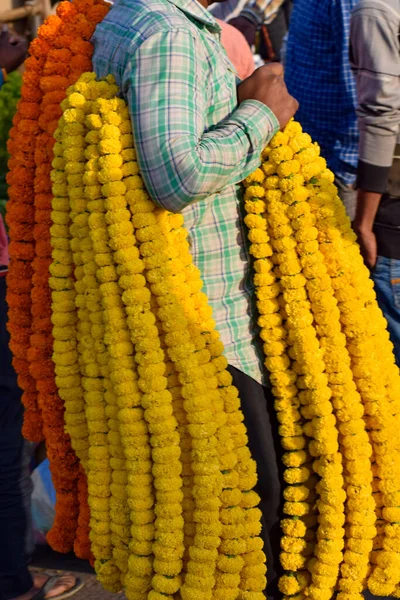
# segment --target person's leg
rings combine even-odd
[[[23,412],[16,375],[12,365],[12,356],[8,346],[9,338],[6,326],[7,318],[6,293],[6,281],[4,277],[0,277],[0,595],[3,600],[7,600],[25,593],[32,587],[33,583],[27,567],[25,551],[26,533],[27,524],[21,487],[21,474],[23,450],[22,426]]]
[[[260,508],[263,514],[263,526],[262,537],[264,541],[264,549],[267,559],[267,597],[273,599],[281,597],[277,585],[281,570],[279,559],[281,534],[280,527],[280,520],[282,508],[282,492],[283,486],[281,454],[281,449],[278,432],[278,425],[273,404],[273,398],[270,391],[245,374],[233,367],[229,366],[229,370],[233,378],[233,383],[238,389],[241,401],[241,407],[243,412],[248,433],[250,451],[257,464],[258,480],[257,490],[261,499]]]
[[[354,187],[346,184],[340,179],[336,177],[334,182],[338,189],[338,194],[344,205],[346,209],[347,214],[352,222],[355,217],[357,198],[357,193]]]
[[[375,267],[372,273],[372,277],[374,281],[378,303],[388,323],[388,328],[393,345],[396,358],[396,363],[400,368],[400,260],[392,259],[379,256]]]
[[[25,546],[25,553],[28,561],[29,561],[34,551],[35,547],[33,533],[31,502],[31,498],[33,489],[33,485],[31,477],[31,462],[35,446],[36,445],[24,439],[24,443],[22,455],[21,476],[20,487],[23,500],[26,517]]]

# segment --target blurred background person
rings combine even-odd
[[[362,0],[353,12],[351,24],[351,60],[355,71],[359,106],[357,110],[360,130],[359,159],[357,174],[357,209],[354,225],[366,264],[371,268],[379,304],[388,322],[388,327],[395,350],[397,363],[400,367],[400,142],[399,138],[400,124],[400,46],[399,42],[400,20],[400,0]]]
[[[280,53],[283,40],[288,30],[293,0],[227,0],[227,2],[212,5],[210,10],[215,17],[232,25],[242,32],[251,48],[261,55],[262,59],[267,62],[280,61]]]
[[[255,71],[255,65],[252,52],[245,38],[241,32],[233,26],[217,19],[217,21],[221,28],[221,42],[225,49],[228,56],[238,73],[239,78],[243,80],[250,76]]]
[[[296,117],[305,129],[320,145],[322,154],[327,160],[329,168],[334,172],[340,196],[351,219],[354,220],[356,201],[355,184],[358,155],[358,129],[356,111],[356,86],[349,59],[349,44],[351,12],[359,0],[296,0],[292,13],[285,57],[285,80],[291,94],[299,101],[300,107]]]

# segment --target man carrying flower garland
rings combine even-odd
[[[151,197],[158,205],[171,212],[182,212],[190,238],[192,256],[202,275],[204,285],[225,350],[234,384],[239,390],[249,436],[249,445],[258,466],[259,482],[258,487],[264,519],[264,549],[267,555],[268,597],[278,597],[277,576],[279,561],[279,520],[281,500],[277,431],[273,415],[273,402],[257,341],[258,333],[255,321],[254,296],[246,237],[240,182],[259,166],[261,152],[279,128],[285,125],[296,112],[297,102],[288,94],[280,65],[262,67],[237,87],[236,73],[220,43],[220,26],[206,9],[212,0],[119,0],[95,31],[93,65],[98,76],[113,75],[129,105],[141,173]]]

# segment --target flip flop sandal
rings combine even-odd
[[[64,600],[74,595],[84,587],[84,583],[78,577],[74,587],[56,596],[52,596],[51,599],[46,599],[47,593],[51,591],[57,582],[60,578],[59,574],[58,576],[50,576],[48,579],[38,591],[32,598],[31,600]]]

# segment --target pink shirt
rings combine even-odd
[[[4,223],[2,215],[0,213],[0,266],[8,266],[9,262],[8,247],[8,240]]]
[[[221,41],[226,51],[229,58],[236,69],[240,78],[244,79],[251,75],[255,69],[255,66],[252,52],[244,36],[239,30],[225,22],[218,20],[217,21],[222,30]]]

